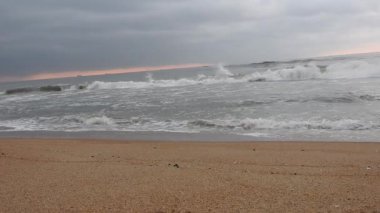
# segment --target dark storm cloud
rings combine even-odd
[[[222,62],[233,63],[250,62],[256,60],[269,60],[318,55],[333,51],[360,47],[361,45],[380,43],[380,2],[376,0],[312,0],[308,1],[290,0],[242,0],[238,1],[228,0],[143,0],[59,0],[0,0],[0,75],[20,75],[43,71],[53,72],[71,70],[104,69],[129,66],[160,65],[165,64]]]

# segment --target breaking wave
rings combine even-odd
[[[284,68],[274,68],[263,71],[258,71],[248,74],[235,74],[221,64],[215,66],[215,72],[213,76],[199,75],[195,78],[188,78],[165,80],[155,80],[151,74],[147,74],[147,81],[137,82],[139,81],[125,81],[113,82],[95,81],[88,84],[76,85],[60,85],[46,86],[34,88],[20,88],[4,91],[3,94],[9,95],[13,94],[35,92],[57,92],[65,90],[82,90],[86,89],[90,90],[103,89],[124,89],[129,88],[133,89],[152,88],[178,87],[196,85],[206,85],[226,83],[240,83],[251,82],[274,81],[300,81],[307,80],[330,79],[350,79],[367,78],[380,77],[380,66],[363,61],[348,61],[344,62],[338,62],[327,65],[316,65],[313,61],[306,64],[298,64]]]
[[[68,115],[64,116],[41,117],[29,118],[25,118],[13,120],[4,120],[0,122],[0,126],[2,126],[5,128],[0,128],[0,131],[23,131],[40,130],[53,131],[60,130],[58,131],[67,130],[75,130],[73,131],[87,130],[93,128],[100,128],[109,129],[115,126],[115,121],[111,118],[104,115],[102,116],[78,115]]]
[[[219,130],[237,134],[244,133],[249,133],[257,131],[276,130],[299,130],[303,131],[307,130],[334,131],[352,131],[375,130],[380,129],[380,124],[370,121],[365,121],[350,119],[343,119],[333,120],[317,118],[313,118],[305,120],[280,120],[268,118],[227,119],[201,120],[203,119],[188,121],[190,120],[158,120],[138,117],[125,120],[116,120],[106,116],[77,116],[71,115],[60,117],[42,117],[26,119],[20,119],[0,122],[0,131],[31,131],[35,130],[52,131],[71,131],[75,132],[92,130],[103,131],[167,131],[190,132],[210,131]]]
[[[106,131],[172,131],[195,132],[188,129],[183,129],[186,127],[186,123],[181,121],[165,120],[160,121],[147,118],[133,117],[129,119],[114,119],[105,115],[99,116],[83,115],[72,115],[60,116],[44,117],[26,118],[11,120],[6,120],[0,121],[0,131],[32,131],[36,130],[49,131],[71,131],[76,132],[93,130],[102,131],[102,130]]]
[[[115,124],[115,121],[111,118],[104,115],[99,116],[95,115],[91,116],[92,115],[65,115],[67,116],[57,117],[46,117],[48,118],[41,117],[37,119],[40,121],[46,121],[49,123],[58,123],[76,125],[97,126],[111,126]]]
[[[83,122],[84,123],[88,125],[113,125],[114,123],[114,121],[110,118],[106,116],[102,115],[104,116],[98,117],[93,117],[82,120]]]
[[[204,128],[232,129],[251,130],[257,130],[288,129],[311,130],[361,130],[378,129],[380,128],[380,124],[377,124],[369,122],[363,122],[358,120],[344,119],[338,120],[316,119],[304,120],[282,121],[272,119],[256,118],[258,119],[245,118],[247,119],[239,120],[198,120],[189,122],[189,125]]]
[[[344,62],[327,65],[317,65],[312,62],[304,65],[295,65],[291,67],[279,69],[271,69],[261,72],[254,72],[250,74],[234,74],[225,67],[220,64],[216,66],[215,75],[211,76],[200,75],[196,78],[190,79],[186,78],[174,80],[156,80],[150,75],[147,77],[148,81],[142,82],[129,81],[111,82],[95,81],[86,86],[87,89],[117,89],[132,88],[136,89],[145,88],[175,87],[197,85],[207,85],[225,83],[239,83],[250,82],[273,81],[294,81],[332,79],[350,79],[367,78],[380,77],[380,68],[364,61],[353,61],[349,62]]]
[[[233,73],[224,66],[222,64],[218,64],[216,70],[216,77],[233,77],[234,75]]]
[[[380,67],[368,63],[364,61],[349,61],[351,62],[337,63],[323,66],[310,63],[303,65],[297,65],[293,67],[275,70],[270,69],[264,72],[258,72],[251,74],[249,81],[251,82],[258,81],[298,81],[302,80],[325,79],[350,79],[367,78],[380,77]]]
[[[193,79],[185,78],[173,80],[155,80],[151,74],[146,75],[147,81],[143,82],[131,81],[111,82],[95,81],[89,84],[86,88],[91,90],[96,89],[122,89],[131,88],[135,89],[148,88],[175,87],[197,85],[207,85],[221,83],[230,83],[243,82],[247,80],[241,79],[237,79],[232,77],[233,75],[230,71],[221,65],[218,66],[215,72],[215,76],[198,75],[198,77]]]
[[[156,87],[169,87],[186,86],[200,84],[202,83],[202,80],[182,79],[178,79],[180,80],[151,80],[147,82],[124,81],[122,82],[109,82],[95,81],[88,85],[87,88],[91,90],[98,89],[122,89],[131,88],[138,89]]]
[[[282,81],[287,80],[285,81],[300,80],[307,80],[320,78],[321,74],[321,70],[315,65],[311,64],[307,65],[298,65],[292,68],[288,68],[277,70],[273,70],[273,71],[270,69],[264,72],[257,72],[250,75],[250,79],[249,80],[250,82],[259,81]]]

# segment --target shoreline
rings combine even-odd
[[[380,212],[380,142],[285,142],[281,141],[261,142],[200,142],[151,141],[87,139],[14,139],[0,138],[0,204],[0,212],[46,211],[53,212],[96,212],[113,211],[136,212],[274,212],[282,211],[301,212],[329,211],[338,212]]]
[[[379,139],[367,140],[356,140],[358,139],[345,140],[337,139],[337,137],[321,137],[310,139],[310,137],[304,137],[277,139],[278,138],[259,136],[252,136],[241,134],[218,133],[212,132],[178,132],[156,131],[80,131],[76,132],[64,131],[2,131],[0,134],[0,140],[5,139],[36,139],[61,140],[59,139],[68,140],[99,140],[134,141],[152,141],[159,142],[157,141],[180,142],[227,142],[271,142],[275,141],[282,142],[310,142],[314,143],[323,142],[362,143],[380,143]]]
[[[0,135],[0,143],[6,141],[13,141],[24,142],[28,141],[37,142],[35,141],[44,142],[75,142],[73,141],[84,143],[120,143],[118,144],[139,143],[152,144],[156,143],[173,144],[199,144],[197,145],[206,144],[269,144],[317,144],[321,145],[326,144],[377,144],[380,146],[380,141],[339,141],[317,140],[254,140],[225,140],[221,141],[217,140],[180,140],[172,139],[168,140],[164,139],[156,139],[152,140],[142,139],[115,138],[95,138],[87,137],[89,138],[81,137],[58,137],[60,138],[52,137],[32,137],[30,138],[26,137],[8,136],[10,137]]]

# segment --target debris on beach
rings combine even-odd
[[[172,166],[178,168],[179,168],[179,165],[176,163],[172,165],[173,164],[169,163],[168,166]]]

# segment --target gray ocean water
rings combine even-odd
[[[219,65],[199,68],[89,77],[81,77],[62,79],[5,83],[0,84],[0,136],[12,137],[29,136],[42,137],[69,136],[115,138],[132,138],[165,139],[179,137],[196,140],[210,139],[219,140],[300,140],[325,141],[380,141],[380,54],[361,54],[363,55],[340,56],[277,62],[268,62],[228,66]],[[59,86],[63,91],[40,91],[41,87],[50,85]]]

